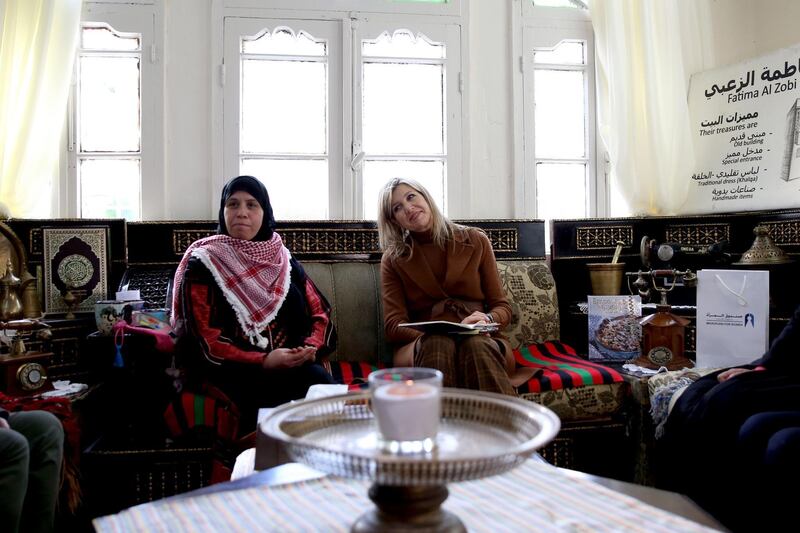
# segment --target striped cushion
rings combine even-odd
[[[594,363],[578,357],[574,349],[569,346],[555,341],[521,347],[513,352],[518,365],[543,369],[540,373],[518,388],[519,394],[549,391],[592,385],[609,384],[622,382],[623,378],[617,371],[609,367]]]
[[[574,349],[558,342],[548,342],[524,347],[514,352],[518,365],[541,368],[542,372],[517,389],[521,398],[536,402],[551,409],[564,421],[593,419],[599,417],[607,417],[620,411],[627,395],[628,387],[619,373],[608,367],[587,361],[576,356]],[[349,385],[349,390],[360,390],[367,388],[367,376],[386,365],[371,365],[363,362],[329,361],[323,364],[338,383]]]
[[[214,432],[220,438],[225,441],[231,441],[235,439],[238,432],[239,412],[235,405],[221,393],[217,393],[217,390],[208,387],[203,391],[207,394],[185,391],[181,392],[167,407],[164,413],[164,419],[168,430],[173,438],[178,438],[203,429]]]
[[[556,341],[532,345],[515,350],[514,354],[518,365],[541,368],[542,372],[518,388],[519,393],[539,392],[591,385],[619,383],[623,381],[622,376],[614,369],[585,360],[577,356],[575,350],[569,346]],[[372,372],[386,366],[382,364],[372,365],[363,362],[327,361],[324,366],[333,376],[337,383],[349,385],[350,390],[366,388],[367,376]]]
[[[385,367],[383,364],[373,365],[364,362],[352,361],[325,361],[324,366],[331,374],[337,383],[348,385],[348,390],[358,390],[367,388],[367,376],[372,372]]]

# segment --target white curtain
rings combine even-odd
[[[79,29],[82,0],[0,0],[0,202],[5,203],[12,216],[34,218],[49,217],[53,215],[52,189],[57,186],[60,144]]]
[[[660,215],[680,213],[682,204],[687,200],[689,182],[694,160],[688,110],[687,95],[690,75],[713,65],[710,19],[708,0],[592,0],[590,4],[592,21],[596,37],[598,102],[598,126],[609,157],[611,181],[627,204],[627,213],[612,205],[613,214]]]

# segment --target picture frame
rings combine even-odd
[[[106,298],[108,290],[108,227],[81,227],[79,228],[43,228],[44,304],[45,314],[79,312],[94,312],[95,303]],[[74,300],[69,304],[64,299],[64,295],[71,291]]]

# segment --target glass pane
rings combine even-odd
[[[260,34],[253,37],[243,37],[241,49],[243,53],[254,54],[295,55],[316,56],[322,57],[327,56],[326,41],[316,39],[304,31],[300,31],[297,35],[290,29],[285,27],[278,27],[272,34],[267,30]]]
[[[80,201],[81,207],[81,217],[86,218],[124,218],[128,220],[137,220],[141,219],[140,208],[140,189],[141,178],[140,159],[136,158],[107,160],[85,159],[79,160],[78,176],[81,195]]]
[[[585,42],[581,41],[562,41],[552,50],[540,50],[534,52],[533,57],[535,63],[543,64],[547,63],[552,64],[574,64],[581,65],[586,63],[585,56]]]
[[[367,161],[363,164],[363,187],[362,202],[364,219],[373,220],[377,218],[379,193],[386,182],[395,177],[404,177],[411,178],[421,183],[430,193],[441,210],[445,213],[447,208],[445,200],[445,164],[441,162],[399,160],[391,161]]]
[[[139,152],[140,145],[140,59],[136,57],[81,56],[80,60],[79,91],[79,103],[80,151],[113,151]]]
[[[422,34],[415,36],[407,30],[397,30],[391,37],[388,32],[383,32],[376,40],[362,40],[362,57],[402,57],[409,58],[442,59],[446,58],[446,48],[444,44],[432,41]]]
[[[584,157],[586,152],[586,107],[584,89],[584,73],[579,71],[564,71],[535,69],[534,99],[535,103],[535,132],[536,158],[569,158]]]
[[[141,33],[123,33],[117,32],[106,25],[101,26],[83,27],[81,34],[81,47],[86,50],[123,51],[133,51],[140,50],[141,46]]]
[[[536,178],[537,218],[549,220],[556,218],[584,218],[587,214],[586,164],[537,163],[536,168]]]
[[[387,64],[365,63],[363,70],[363,105],[362,122],[364,151],[369,154],[444,154],[444,67],[439,65],[429,65],[394,63]]]
[[[270,60],[242,60],[241,151],[245,153],[272,153],[327,154],[327,67],[325,63],[317,62]]]
[[[254,176],[263,182],[268,191],[276,220],[304,219],[308,220],[327,219],[329,215],[328,180],[328,162],[324,160],[257,160],[245,158],[241,160],[241,174]]]

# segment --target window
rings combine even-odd
[[[586,59],[587,42],[562,40],[552,49],[545,48],[533,49],[533,93],[534,151],[536,186],[536,211],[539,218],[582,218],[586,216],[588,207],[589,150],[587,144],[588,109]]]
[[[229,84],[237,89],[237,99],[229,101],[226,125],[231,132],[238,130],[238,159],[226,175],[250,174],[262,180],[267,187],[278,218],[288,218],[283,214],[288,210],[296,218],[326,218],[329,211],[329,172],[341,165],[341,154],[332,154],[328,136],[332,125],[340,124],[340,118],[334,110],[338,104],[336,84],[339,69],[332,62],[340,61],[338,29],[335,23],[320,21],[309,21],[298,26],[296,21],[267,21],[235,20],[228,23],[226,29],[233,30],[232,45],[236,46],[235,54],[231,54],[234,76]]]
[[[161,101],[160,84],[155,41],[155,12],[152,6],[87,4],[83,13],[75,70],[75,84],[70,98],[67,152],[68,170],[63,183],[66,194],[61,194],[61,212],[85,218],[123,218],[135,220],[160,216],[158,186],[162,178],[158,170],[161,160],[161,137],[157,132],[161,117],[156,103]]]
[[[328,12],[328,20],[301,18],[306,13],[293,13],[292,17],[271,18],[258,11],[260,17],[224,16],[223,84],[223,175],[251,174],[263,181],[269,190],[277,219],[355,219],[376,217],[378,191],[387,180],[396,176],[412,177],[427,186],[443,210],[459,198],[458,188],[447,180],[448,175],[461,175],[460,25],[450,17],[437,24],[415,16]]]
[[[425,186],[443,209],[447,209],[446,183],[447,165],[446,126],[446,62],[447,50],[444,43],[433,41],[424,34],[401,29],[391,35],[384,30],[376,39],[361,39],[362,97],[361,121],[363,164],[361,172],[363,186],[362,211],[364,218],[373,219],[377,218],[377,200],[380,189],[393,176],[412,176]]]
[[[516,207],[522,216],[531,216],[549,221],[555,218],[579,218],[602,215],[606,203],[605,178],[596,174],[594,71],[593,36],[587,10],[583,3],[570,0],[559,2],[575,7],[536,7],[528,0],[521,4],[519,40],[522,74],[518,77],[522,98],[514,104],[521,106],[523,119],[519,127],[523,140],[522,178],[516,188],[520,201]]]

